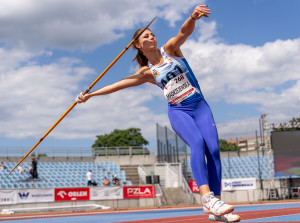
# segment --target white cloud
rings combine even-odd
[[[258,136],[260,134],[259,119],[258,117],[252,117],[254,118],[250,118],[242,120],[237,120],[225,123],[218,123],[217,126],[219,137],[220,139],[233,140],[237,138],[235,137],[242,138],[247,138],[254,137],[255,135],[255,130],[259,131],[258,132]]]
[[[25,62],[26,64],[30,63],[33,56],[37,56],[46,52],[36,52],[34,53],[21,48],[17,49],[13,48],[14,49],[5,49],[0,47],[0,62],[1,60],[0,67],[0,75],[11,69],[15,69],[17,67],[23,66]]]
[[[44,65],[39,65],[31,56],[26,57],[22,57],[4,71],[0,76],[0,92],[5,98],[5,100],[0,100],[0,135],[11,138],[41,137],[60,117],[72,104],[76,95],[81,90],[79,86],[84,80],[97,73],[89,67],[84,66],[80,60],[73,58],[61,58],[59,61]],[[94,138],[96,134],[103,134],[111,131],[116,128],[121,129],[132,127],[137,127],[141,128],[144,136],[151,139],[155,134],[155,122],[167,123],[168,119],[166,114],[158,114],[143,104],[152,100],[160,94],[160,89],[149,84],[139,88],[134,88],[121,91],[114,94],[95,98],[84,104],[77,105],[70,113],[55,129],[50,136],[55,138],[66,139],[79,139]],[[26,63],[26,61],[32,61],[32,63]],[[18,65],[23,63],[23,67]]]
[[[49,126],[48,120],[52,121],[54,116],[61,113],[61,109],[65,107],[66,102],[70,102],[74,97],[74,91],[79,92],[78,85],[87,75],[94,74],[95,71],[87,67],[81,65],[79,59],[64,58],[57,62],[47,65],[27,64],[13,69],[9,69],[2,73],[0,77],[0,92],[5,98],[5,100],[0,100],[0,111],[1,115],[0,120],[0,133],[5,136],[18,138],[23,137],[32,136],[37,133],[40,129]],[[44,119],[48,118],[47,123]]]
[[[69,0],[60,1],[58,0],[48,0],[44,1],[34,0],[24,0],[22,1],[14,0],[8,1],[0,1],[0,25],[1,29],[0,36],[0,42],[5,42],[6,45],[11,46],[19,45],[37,49],[46,47],[73,50],[78,48],[85,49],[93,49],[98,46],[112,42],[124,34],[123,32],[148,22],[155,16],[161,17],[167,20],[173,25],[182,18],[182,14],[185,13],[197,4],[205,2],[204,0],[200,1],[193,0],[193,1],[168,0],[162,1],[158,0],[148,1],[126,0],[114,0],[113,2],[105,0],[77,1]]]
[[[183,48],[183,51],[187,58],[202,87],[205,97],[212,101],[224,100],[229,104],[252,104],[258,107],[258,111],[265,113],[266,112],[275,119],[279,118],[286,119],[299,115],[300,99],[299,101],[300,67],[300,39],[286,40],[278,40],[266,43],[262,46],[255,47],[241,44],[229,45],[214,37],[217,32],[214,30],[218,26],[213,22],[207,23],[203,22],[200,26],[199,36],[195,39],[189,39]],[[200,33],[206,33],[204,36]],[[205,35],[210,37],[206,39]]]
[[[160,114],[155,112],[145,105],[145,103],[150,101],[156,97],[152,94],[153,88],[146,85],[145,86],[138,88],[127,89],[110,95],[95,97],[84,104],[79,104],[71,115],[66,119],[64,124],[60,126],[53,134],[54,137],[63,138],[94,138],[96,133],[97,135],[109,133],[115,129],[125,129],[130,127],[141,128],[143,136],[148,139],[155,137],[155,122],[167,124],[168,120],[166,113]]]
[[[91,1],[87,3],[72,1],[18,1],[0,1],[0,42],[5,43],[5,48],[0,48],[0,93],[6,100],[0,100],[0,135],[13,138],[39,137],[51,127],[73,102],[76,94],[81,90],[80,84],[90,75],[95,75],[96,71],[85,65],[77,58],[64,58],[48,64],[39,64],[38,58],[51,56],[51,51],[44,51],[45,47],[74,50],[78,48],[91,49],[114,40],[127,30],[146,23],[156,15],[161,16],[173,26],[186,12],[194,7],[197,1],[161,1],[142,1],[130,0],[118,1],[114,4],[106,1]],[[299,114],[300,96],[300,39],[286,40],[279,40],[255,47],[241,44],[231,45],[224,43],[217,36],[217,22],[201,22],[199,25],[193,39],[189,39],[183,47],[183,51],[196,75],[206,98],[211,102],[223,100],[230,104],[253,104],[262,112],[270,113],[270,121],[286,120]],[[162,101],[163,96],[157,87],[148,85],[141,87],[129,89],[110,95],[98,97],[82,105],[78,105],[50,135],[55,138],[76,139],[94,138],[96,134],[107,133],[116,128],[140,127],[146,139],[155,137],[155,122],[169,126],[167,114],[157,112],[147,105],[155,100]],[[254,130],[258,128],[258,116],[248,119],[218,124],[220,136],[227,138],[240,135],[253,136]]]
[[[0,92],[6,99],[0,101],[0,133],[1,137],[16,138],[39,137],[48,130],[73,102],[75,96],[81,89],[80,85],[88,76],[97,73],[92,69],[86,66],[79,60],[75,58],[62,58],[54,63],[51,49],[74,50],[79,48],[88,50],[116,40],[127,30],[144,25],[155,16],[168,20],[170,25],[174,25],[176,21],[181,20],[181,16],[196,5],[205,1],[155,1],[117,0],[113,3],[103,0],[79,2],[69,0],[63,1],[52,0],[46,1],[27,0],[21,1],[0,1],[0,44],[0,58],[2,62],[0,66]],[[56,138],[94,138],[96,134],[106,133],[116,128],[125,128],[129,126],[140,127],[146,137],[154,137],[155,123],[168,124],[167,113],[159,114],[144,105],[157,97],[159,101],[163,97],[149,85],[138,89],[130,89],[111,95],[102,97],[84,105],[78,105],[56,128],[50,135]],[[39,60],[48,57],[49,64],[40,64]]]

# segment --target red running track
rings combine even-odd
[[[252,220],[257,219],[256,223],[260,223],[259,219],[282,216],[297,214],[300,214],[300,208],[288,208],[284,209],[264,210],[259,211],[237,212],[241,217],[241,221],[246,220]],[[125,222],[128,223],[201,223],[212,223],[213,221],[208,220],[208,216],[206,215],[200,215],[198,216],[191,216],[181,217],[167,218],[157,219],[145,220],[135,221]],[[300,223],[300,221],[291,221],[294,223]],[[277,222],[273,222],[271,223],[275,223]]]

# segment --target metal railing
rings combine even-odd
[[[54,157],[80,157],[113,156],[124,156],[143,155],[147,155],[154,154],[154,152],[151,152],[149,148],[137,146],[133,146],[131,147],[103,147],[99,148],[83,147],[40,147],[33,151],[31,155],[39,156]],[[0,146],[0,157],[22,157],[28,152],[28,147],[8,147]]]
[[[186,178],[182,178],[182,183],[184,191],[188,197],[190,202],[190,204],[198,204],[198,203],[194,196],[192,191],[191,191],[190,187],[185,179]]]
[[[31,155],[39,156],[56,157],[91,157],[92,155],[92,149],[88,147],[40,147],[33,151]],[[27,153],[28,149],[28,147],[0,147],[0,157],[22,157]]]
[[[125,156],[142,155],[149,155],[151,154],[149,149],[145,147],[137,146],[133,146],[129,147],[97,147],[92,150],[93,157],[100,156]]]
[[[149,171],[145,169],[145,167],[141,164],[139,164],[138,167],[139,181],[139,185],[145,185],[146,183],[146,176],[147,176],[151,175]]]

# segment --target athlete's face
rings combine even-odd
[[[138,40],[138,45],[137,43],[136,47],[142,49],[140,50],[144,51],[150,50],[157,49],[157,41],[154,34],[149,30],[145,30],[141,36],[140,36]]]

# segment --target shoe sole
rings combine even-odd
[[[220,221],[212,218],[208,218],[208,220],[213,221],[215,221],[224,222],[224,221]],[[241,219],[239,218],[238,220],[234,221],[226,221],[227,222],[240,222]]]
[[[224,221],[214,220],[216,219],[211,219],[209,218],[210,221],[215,221],[216,222],[217,221],[222,222]],[[240,222],[240,220],[236,220],[238,221],[226,221],[229,222]]]

